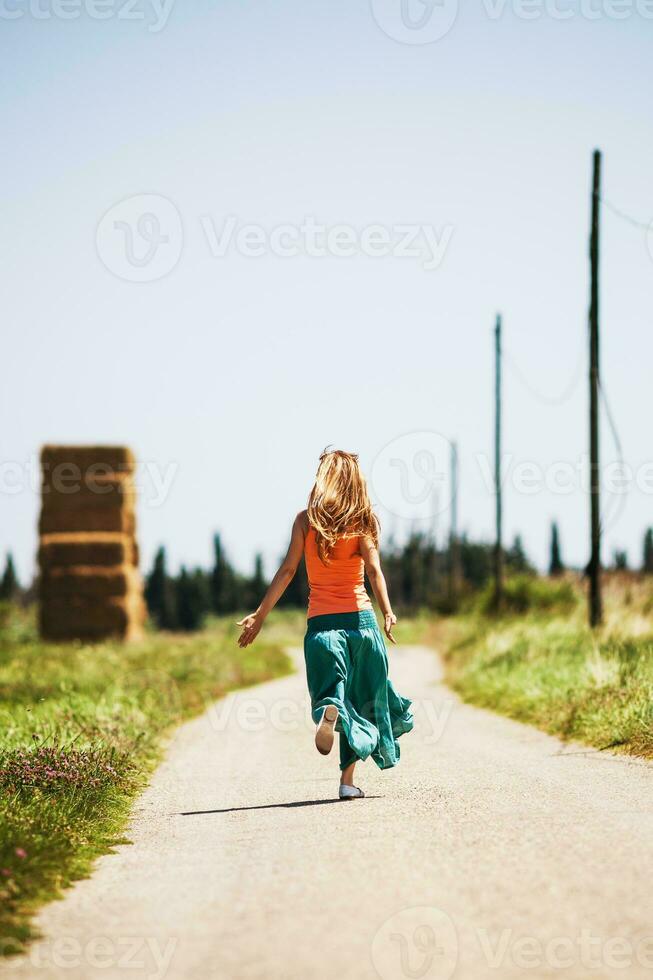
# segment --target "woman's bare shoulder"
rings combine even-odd
[[[305,535],[309,528],[308,514],[307,510],[301,510],[296,516],[294,523],[302,528]]]

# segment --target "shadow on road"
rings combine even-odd
[[[181,812],[177,814],[183,816],[216,814],[245,811],[254,810],[260,810],[282,808],[292,808],[323,805],[327,804],[349,802],[355,801],[340,800],[338,797],[320,800],[296,801],[283,803],[236,807],[217,809]],[[382,797],[376,796],[368,796],[364,799],[377,799]]]

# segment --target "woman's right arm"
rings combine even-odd
[[[384,630],[387,637],[393,644],[397,643],[392,634],[392,629],[398,620],[392,609],[385,579],[382,571],[378,549],[370,535],[360,538],[360,551],[364,561],[366,573],[384,618]]]

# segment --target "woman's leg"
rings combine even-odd
[[[346,785],[353,786],[354,784],[353,779],[356,762],[353,762],[343,770],[342,770],[341,774],[340,785]]]

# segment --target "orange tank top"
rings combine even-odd
[[[310,590],[308,612],[308,617],[337,613],[355,612],[366,609],[372,609],[372,604],[365,589],[364,578],[364,562],[359,550],[359,537],[342,537],[337,540],[328,564],[323,564],[318,555],[315,530],[310,526],[306,534],[304,550],[306,567]]]

